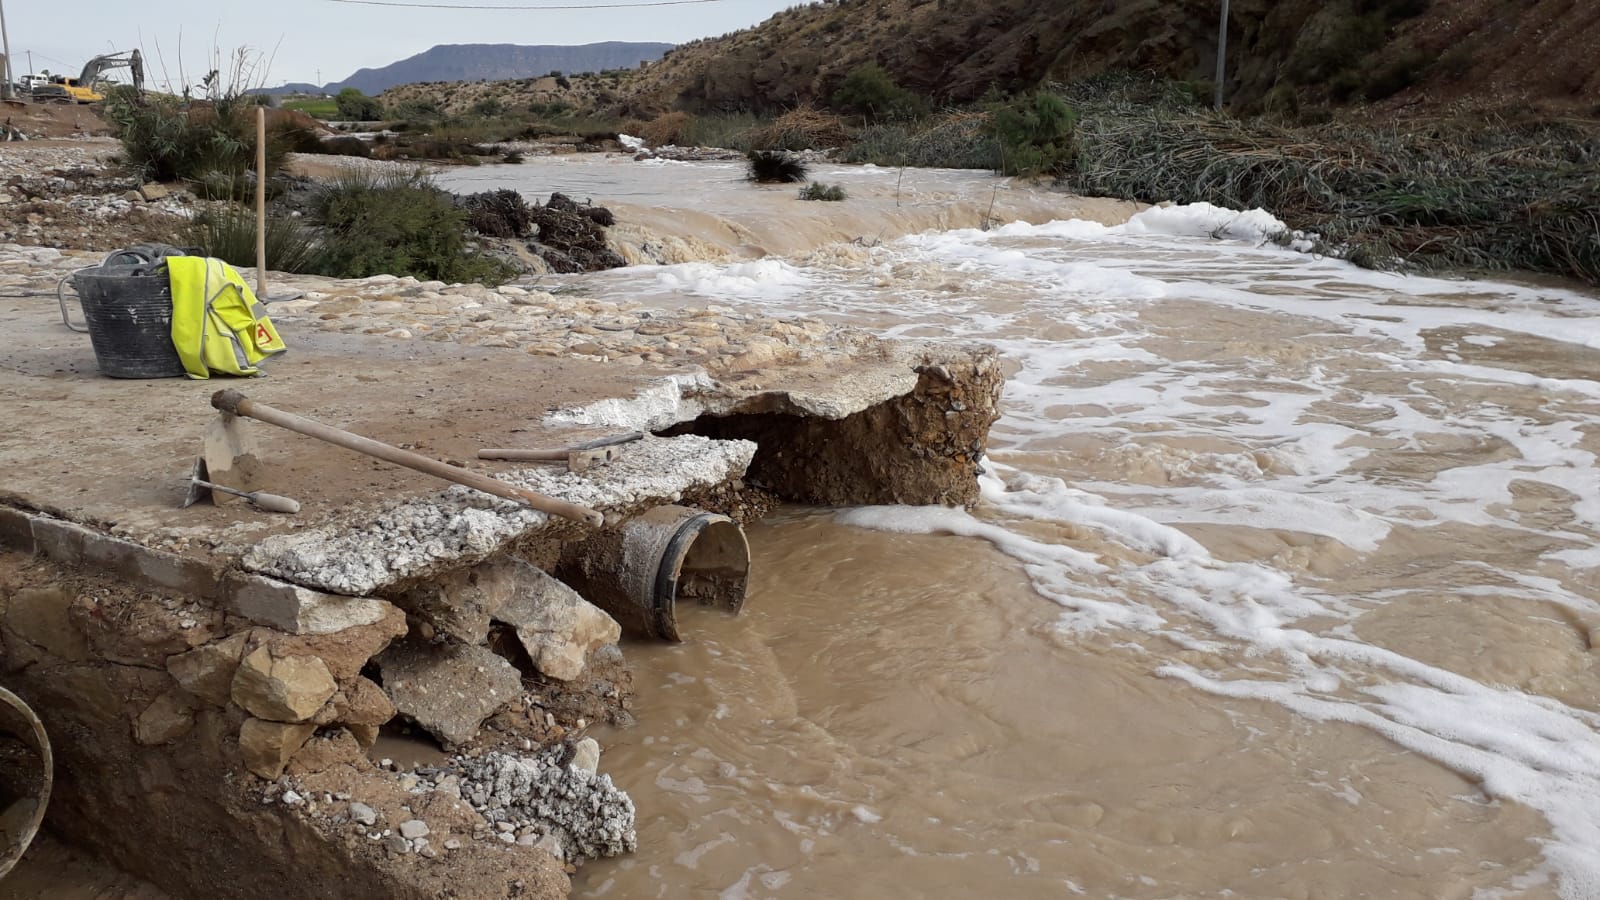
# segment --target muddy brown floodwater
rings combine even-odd
[[[1064,640],[1040,623],[1039,598],[1015,575],[1015,563],[979,542],[942,536],[871,533],[837,524],[826,514],[799,513],[750,530],[757,568],[745,612],[738,620],[705,612],[686,622],[690,644],[629,646],[637,671],[639,727],[602,734],[608,768],[641,809],[640,856],[588,866],[579,875],[577,895],[591,897],[769,896],[896,897],[1227,896],[1308,898],[1334,896],[1466,897],[1538,862],[1541,818],[1526,807],[1489,801],[1475,784],[1360,727],[1318,725],[1259,701],[1217,702],[1179,681],[1150,676],[1151,656],[1173,651],[1122,637]]]

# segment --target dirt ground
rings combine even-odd
[[[0,884],[0,894],[11,900],[169,900],[169,895],[150,885],[66,844],[52,834],[44,832],[36,838],[18,865]]]
[[[30,140],[45,139],[61,139],[85,135],[98,136],[111,134],[110,127],[100,116],[93,105],[53,103],[35,103],[19,101],[0,102],[1,123],[22,131]]]
[[[8,409],[8,434],[0,439],[0,468],[6,472],[0,498],[86,522],[97,522],[137,538],[161,531],[170,550],[201,550],[225,534],[233,544],[251,543],[270,533],[316,525],[362,506],[407,495],[436,494],[445,482],[256,422],[265,461],[258,488],[300,499],[303,512],[292,517],[260,512],[241,504],[179,508],[206,423],[216,416],[209,399],[215,390],[235,387],[251,398],[389,443],[491,473],[510,464],[475,461],[476,450],[486,446],[560,445],[599,435],[582,429],[557,433],[540,424],[547,411],[609,397],[630,396],[651,376],[647,370],[537,357],[515,351],[282,329],[291,351],[270,363],[268,378],[198,381],[185,379],[123,380],[100,377],[89,338],[62,328],[53,298],[0,299],[0,408]],[[172,546],[172,534],[194,537]]]

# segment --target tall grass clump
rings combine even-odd
[[[1559,274],[1600,284],[1600,128],[1577,124],[1517,124],[1490,120],[1412,121],[1400,126],[1364,127],[1348,123],[1300,128],[1237,120],[1195,107],[1150,105],[1116,92],[1081,99],[1073,165],[1065,180],[1080,192],[1148,201],[1208,202],[1237,209],[1265,208],[1294,227],[1319,233],[1324,248],[1364,265],[1390,267],[1520,269]]]
[[[723,148],[746,152],[754,148],[750,136],[768,123],[759,116],[749,113],[706,113],[696,115],[680,130],[677,140],[683,146]]]
[[[311,202],[310,220],[321,229],[319,273],[340,277],[367,277],[379,274],[409,275],[428,280],[501,284],[516,273],[501,260],[474,252],[467,238],[467,216],[449,194],[435,186],[424,172],[380,172],[355,168],[322,185]]]
[[[209,177],[240,178],[254,167],[256,149],[254,107],[245,96],[231,96],[203,103],[186,103],[170,97],[152,97],[143,102],[121,91],[110,96],[101,109],[122,144],[122,161],[142,178],[155,181],[199,181]],[[280,171],[288,150],[279,136],[269,133],[267,151],[269,173]]]
[[[767,150],[752,150],[747,153],[748,164],[747,179],[757,183],[798,183],[806,181],[809,168],[802,160],[786,152]]]
[[[185,246],[201,248],[204,255],[219,258],[235,266],[252,267],[257,263],[256,249],[257,221],[254,211],[242,204],[224,203],[203,211],[188,224],[179,243]],[[319,273],[323,267],[315,234],[290,217],[269,216],[266,220],[266,259],[269,270],[291,273]]]
[[[999,143],[988,131],[989,115],[983,112],[959,111],[932,118],[920,127],[901,123],[872,125],[862,130],[842,158],[849,163],[870,163],[882,166],[904,166],[972,169],[999,169],[1001,165]]]

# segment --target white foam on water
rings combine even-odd
[[[762,298],[779,300],[799,295],[812,283],[812,279],[800,269],[775,257],[729,265],[703,262],[686,263],[658,268],[656,277],[661,286],[673,290],[718,298],[749,300]]]
[[[1006,386],[1005,413],[995,430],[1006,464],[987,461],[977,513],[923,508],[865,508],[838,514],[845,524],[903,532],[952,534],[984,540],[1018,561],[1037,592],[1065,608],[1058,625],[1066,632],[1124,629],[1166,636],[1178,647],[1227,650],[1230,657],[1273,655],[1287,664],[1282,678],[1264,678],[1257,667],[1204,672],[1186,665],[1159,665],[1156,671],[1217,695],[1269,700],[1315,720],[1356,723],[1479,782],[1490,796],[1524,803],[1547,816],[1554,836],[1544,849],[1549,872],[1532,872],[1528,884],[1553,873],[1564,897],[1600,897],[1600,717],[1551,698],[1485,684],[1360,641],[1345,623],[1403,594],[1345,596],[1262,561],[1220,563],[1182,526],[1204,524],[1318,535],[1364,555],[1380,550],[1397,527],[1436,527],[1447,523],[1541,535],[1566,545],[1539,558],[1574,570],[1569,580],[1487,566],[1483,597],[1514,598],[1594,616],[1600,604],[1573,586],[1600,563],[1600,476],[1585,437],[1600,425],[1600,378],[1565,377],[1433,354],[1427,336],[1442,329],[1462,329],[1466,347],[1501,347],[1509,334],[1590,347],[1600,332],[1600,301],[1577,292],[1381,273],[1264,244],[1283,224],[1269,215],[1195,206],[1148,210],[1123,227],[1068,221],[916,236],[897,243],[887,253],[945,265],[972,280],[972,287],[1033,285],[1026,307],[983,321],[941,319],[950,337],[991,339],[1020,368]],[[1262,357],[1241,370],[1154,355],[1143,310],[1168,298],[1322,325],[1328,346],[1304,350],[1242,332],[1239,341],[1261,341]],[[1135,479],[1066,479],[1052,474],[1055,444],[1072,433],[1115,443],[1102,461],[1124,463]],[[1441,440],[1483,449],[1433,472],[1394,477],[1368,467],[1376,446],[1424,451]],[[1079,526],[1153,559],[1142,563],[1102,561],[1018,529],[1039,521]],[[1510,511],[1517,482],[1546,485],[1570,496],[1568,521],[1542,524]],[[1536,419],[1499,404],[1456,400],[1446,390],[1529,391],[1546,410]],[[1377,387],[1357,386],[1347,369],[1318,363],[1319,354],[1343,355],[1359,373],[1387,372]],[[1031,336],[1041,320],[1071,326],[1080,337],[1051,341]],[[1089,365],[1117,367],[1113,377],[1073,378]],[[1354,420],[1322,410],[1331,403],[1365,413]],[[1184,438],[1234,449],[1186,449]],[[863,308],[892,308],[892,302],[868,295]],[[921,297],[909,290],[906,308],[920,308]],[[1298,625],[1314,617],[1317,634]]]

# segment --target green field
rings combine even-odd
[[[301,111],[315,118],[326,120],[337,118],[337,106],[335,100],[331,98],[311,98],[287,100],[282,103],[283,108]]]

